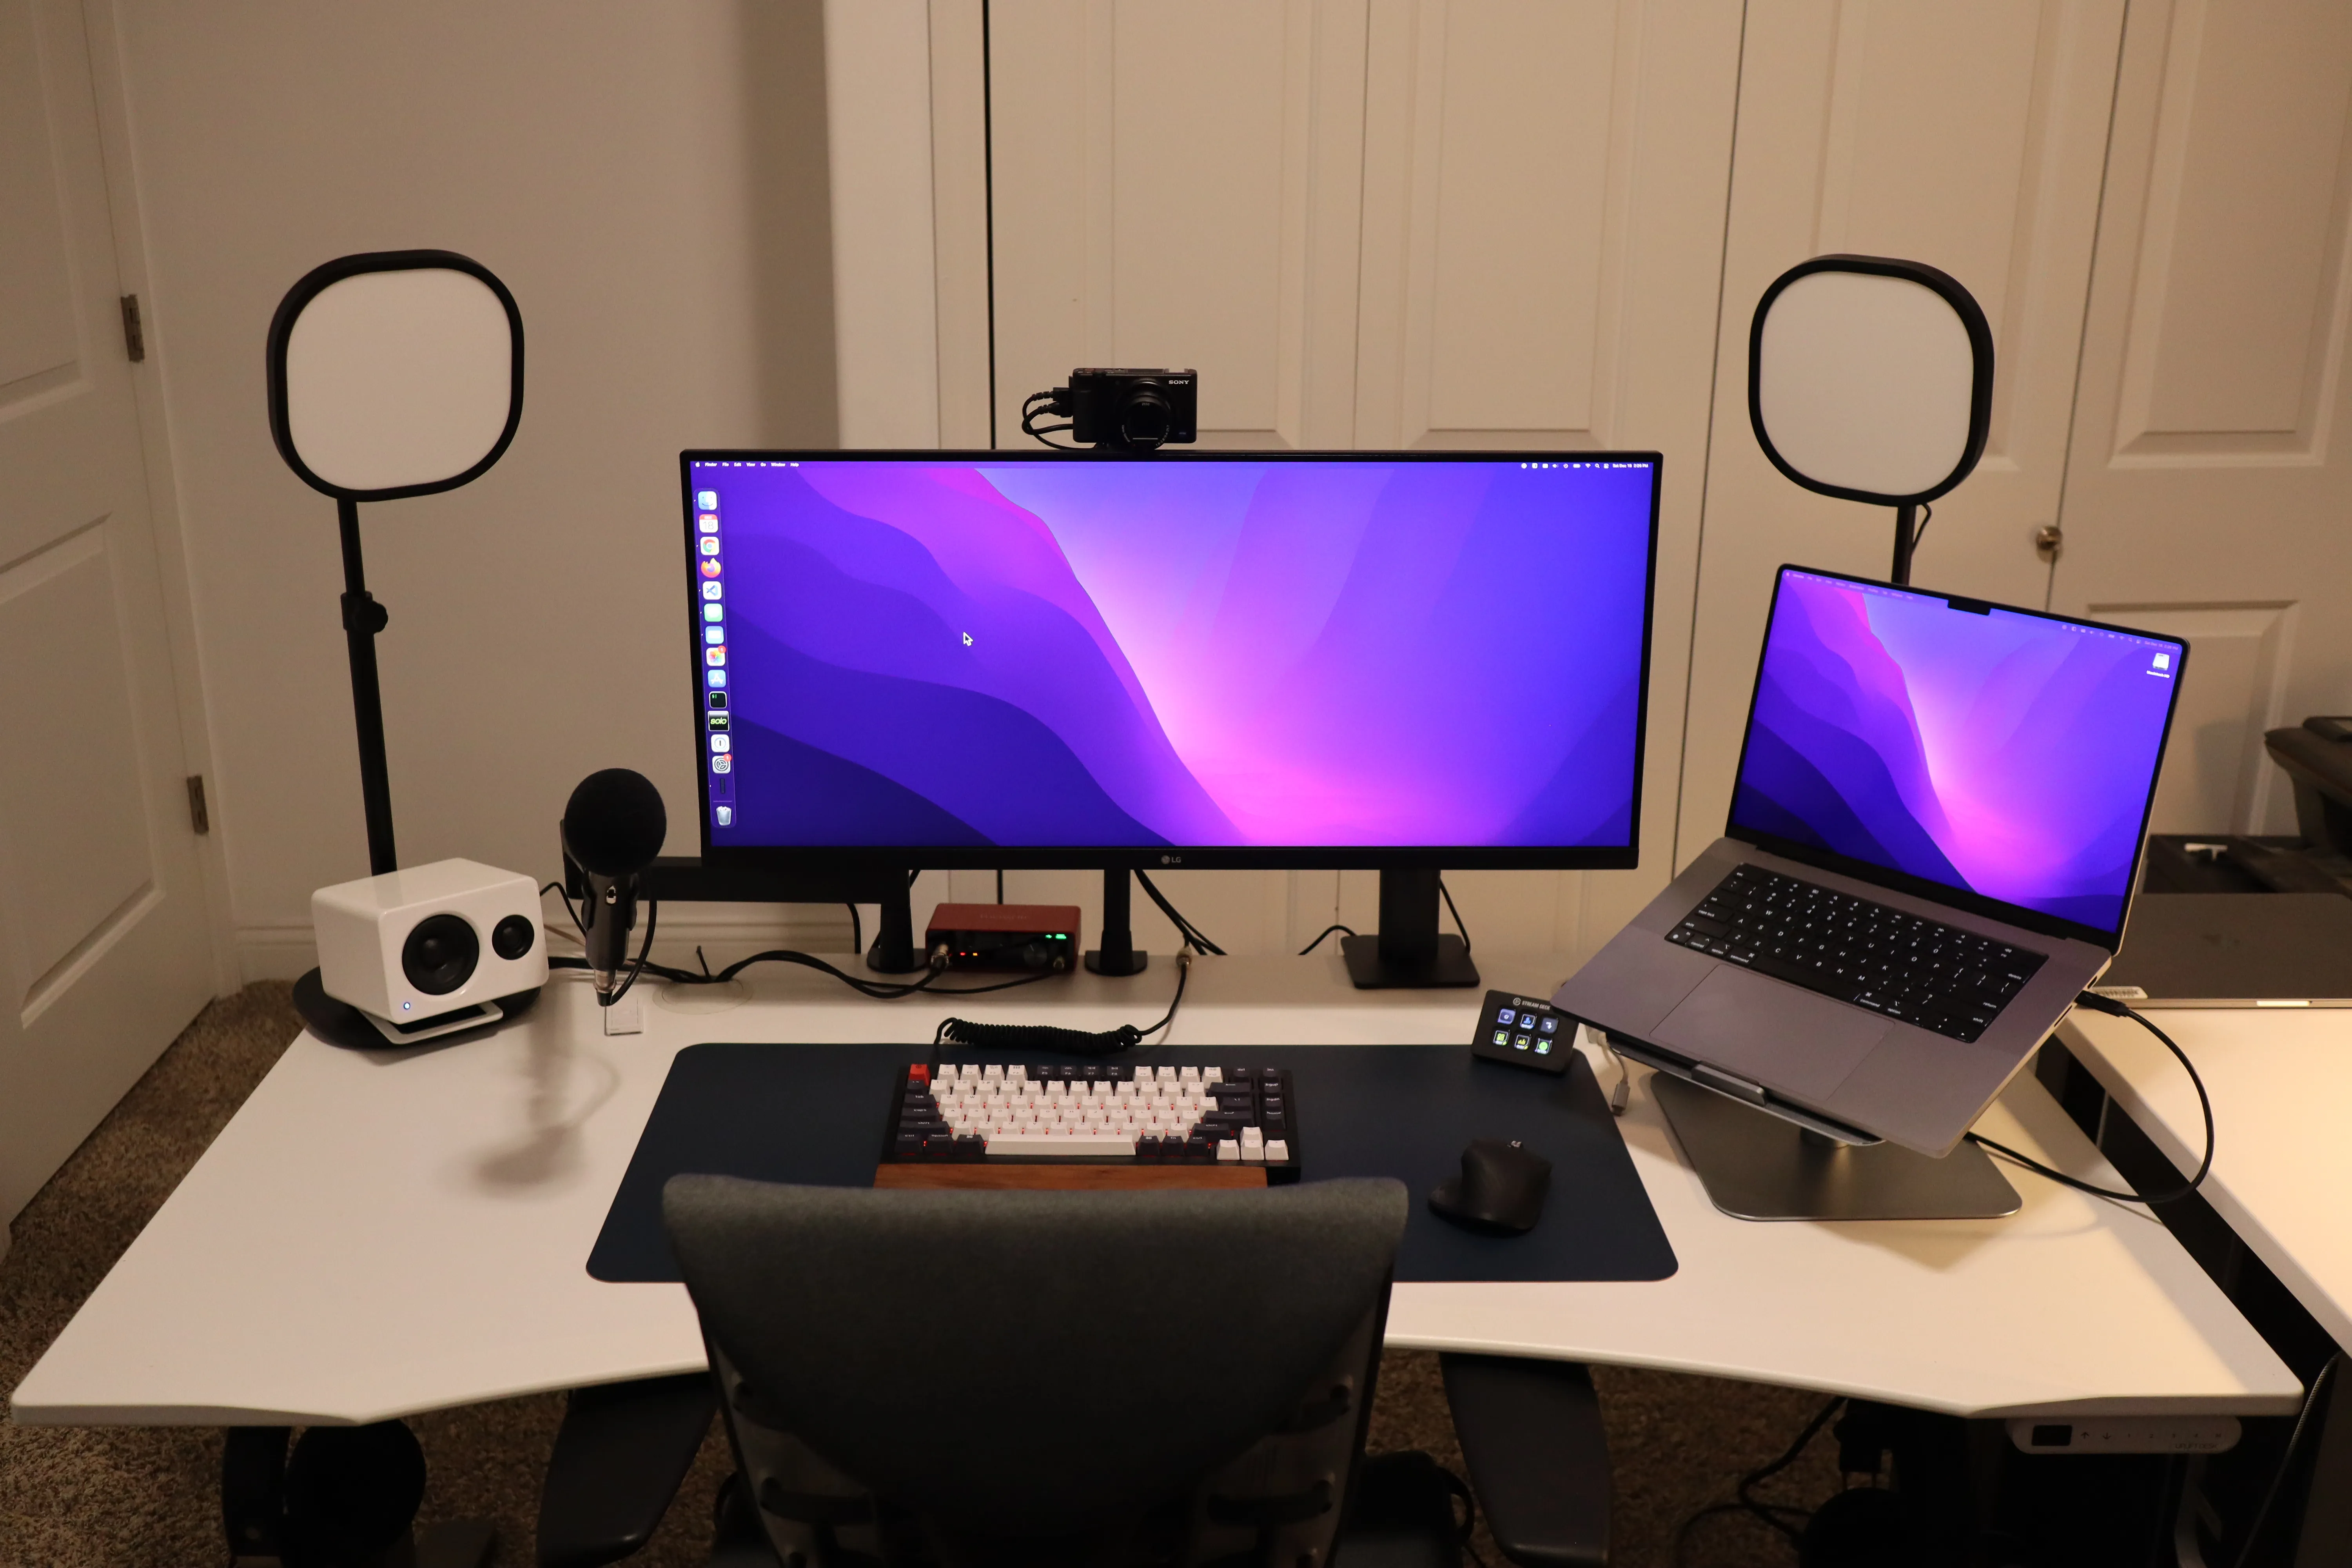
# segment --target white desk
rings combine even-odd
[[[2214,1162],[2200,1193],[2245,1246],[2269,1268],[2339,1345],[2352,1346],[2352,1224],[2347,1220],[2347,1194],[2352,1194],[2352,1138],[2347,1137],[2347,1115],[2352,1111],[2352,1010],[2326,1008],[2151,1009],[2147,1015],[2187,1051],[2208,1088],[2217,1129]],[[2184,1174],[2193,1172],[2205,1145],[2195,1088],[2168,1050],[2143,1028],[2128,1020],[2077,1012],[2062,1026],[2061,1038],[2126,1114]]]
[[[16,1418],[31,1424],[269,1424],[368,1421],[515,1394],[701,1368],[703,1350],[682,1288],[593,1281],[583,1264],[675,1051],[702,1040],[926,1041],[942,1015],[1034,1020],[1050,1003],[1056,1021],[1090,1028],[1159,1016],[1174,976],[1163,957],[1136,981],[1076,976],[992,998],[875,1004],[805,971],[766,969],[749,1005],[714,1015],[708,994],[665,991],[648,997],[644,1035],[604,1038],[580,978],[560,976],[530,1019],[483,1042],[366,1055],[299,1039],[13,1395]],[[2001,1221],[1801,1225],[1745,1224],[1714,1211],[1639,1084],[1622,1127],[1681,1267],[1662,1283],[1402,1284],[1388,1323],[1391,1344],[1501,1352],[1704,1373],[1859,1395],[1967,1415],[2293,1411],[2301,1386],[2163,1229],[2137,1209],[2091,1200],[2021,1172],[2021,1213]],[[1200,961],[1171,1038],[1178,1044],[1448,1043],[1465,1038],[1478,993],[1356,993],[1333,955],[1304,959]],[[1986,1130],[2061,1167],[2110,1181],[2113,1175],[2039,1085],[2026,1078],[1987,1116]],[[1489,984],[1547,994],[1567,968],[1557,957],[1502,958],[1480,951]]]

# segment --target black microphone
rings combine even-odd
[[[601,1005],[610,1005],[620,972],[627,966],[627,941],[635,922],[638,874],[655,858],[666,837],[667,816],[658,790],[644,776],[625,767],[598,771],[582,781],[570,796],[559,828],[564,852],[583,872],[587,889],[581,913],[587,963]]]

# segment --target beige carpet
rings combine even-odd
[[[0,1388],[14,1388],[299,1030],[285,984],[257,984],[207,1008],[14,1222],[14,1247],[0,1264]],[[226,1560],[217,1510],[218,1432],[198,1429],[26,1427],[0,1422],[0,1563],[8,1568],[214,1568]],[[1727,1499],[1736,1476],[1775,1457],[1820,1405],[1811,1394],[1670,1374],[1597,1370],[1615,1471],[1617,1562],[1633,1568],[1672,1564],[1676,1528],[1701,1506]],[[543,1396],[442,1412],[415,1419],[430,1471],[423,1519],[494,1518],[507,1564],[528,1564],[541,1477],[562,1412],[560,1396]],[[1458,1471],[1461,1464],[1432,1354],[1395,1353],[1385,1362],[1370,1444],[1374,1449],[1424,1447]],[[724,1442],[713,1439],[640,1564],[686,1568],[701,1563],[713,1494],[725,1470]],[[1741,1516],[1717,1516],[1691,1533],[1686,1559],[1691,1565],[1791,1563],[1794,1553],[1778,1535]],[[1826,1436],[1766,1491],[1774,1500],[1816,1502],[1838,1485]],[[1501,1567],[1482,1531],[1480,1544],[1494,1568]]]

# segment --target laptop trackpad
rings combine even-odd
[[[1888,1020],[1864,1010],[1727,964],[1720,965],[1658,1026],[1652,1037],[1658,1045],[1815,1103],[1824,1102],[1893,1027]]]

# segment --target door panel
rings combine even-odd
[[[2352,581],[2352,462],[2332,438],[2343,401],[2340,372],[2352,280],[2346,246],[2352,121],[2352,11],[2328,0],[2273,0],[2231,6],[2180,0],[2134,6],[2126,36],[2063,514],[2065,546],[2053,580],[2056,607],[2185,632],[2194,646],[2159,797],[2158,830],[2293,832],[2291,797],[2261,749],[2261,731],[2314,713],[2352,711],[2352,620],[2341,613],[2343,585]]]
[[[1258,449],[1345,446],[1352,354],[1364,23],[1362,0],[1234,0],[1171,7],[1129,0],[1014,0],[991,7],[998,440],[1024,445],[1019,409],[1027,394],[1063,384],[1077,365],[1191,366],[1201,370],[1202,444]]]
[[[1747,409],[1748,341],[1755,304],[1775,276],[1811,255],[1853,251],[1924,260],[1955,275],[1983,305],[1996,342],[1992,426],[1979,468],[1935,508],[1913,570],[1918,585],[2040,607],[2049,594],[2049,569],[2033,547],[2036,531],[2057,518],[2123,10],[2119,0],[1990,0],[1961,7],[1927,0],[1817,0],[1749,9],[1721,321],[1677,860],[1686,864],[1723,830],[1776,566],[1793,562],[1883,579],[1890,567],[1893,510],[1820,497],[1788,481],[1762,457]]]
[[[184,793],[182,745],[131,368],[122,347],[114,239],[88,48],[79,8],[65,0],[0,0],[0,1219],[15,1213],[198,1009],[211,990],[204,896]]]
[[[1640,107],[1642,6],[1633,3],[1428,3],[1375,7],[1370,68],[1360,445],[1608,447],[1621,314],[1634,120]]]
[[[2126,340],[2113,455],[2129,466],[2179,468],[2183,460],[2325,463],[2323,412],[2330,406],[2343,347],[2346,135],[2352,108],[2352,8],[2326,4],[2211,7],[2199,0],[2176,9],[2161,89],[2145,212],[2137,237],[2139,268]]]
[[[153,852],[142,816],[130,681],[103,524],[84,531],[0,576],[0,668],[29,672],[69,663],[66,677],[0,683],[0,731],[9,742],[0,752],[0,876],[10,889],[17,997],[27,998],[70,952],[99,937],[110,917],[154,881]]]

